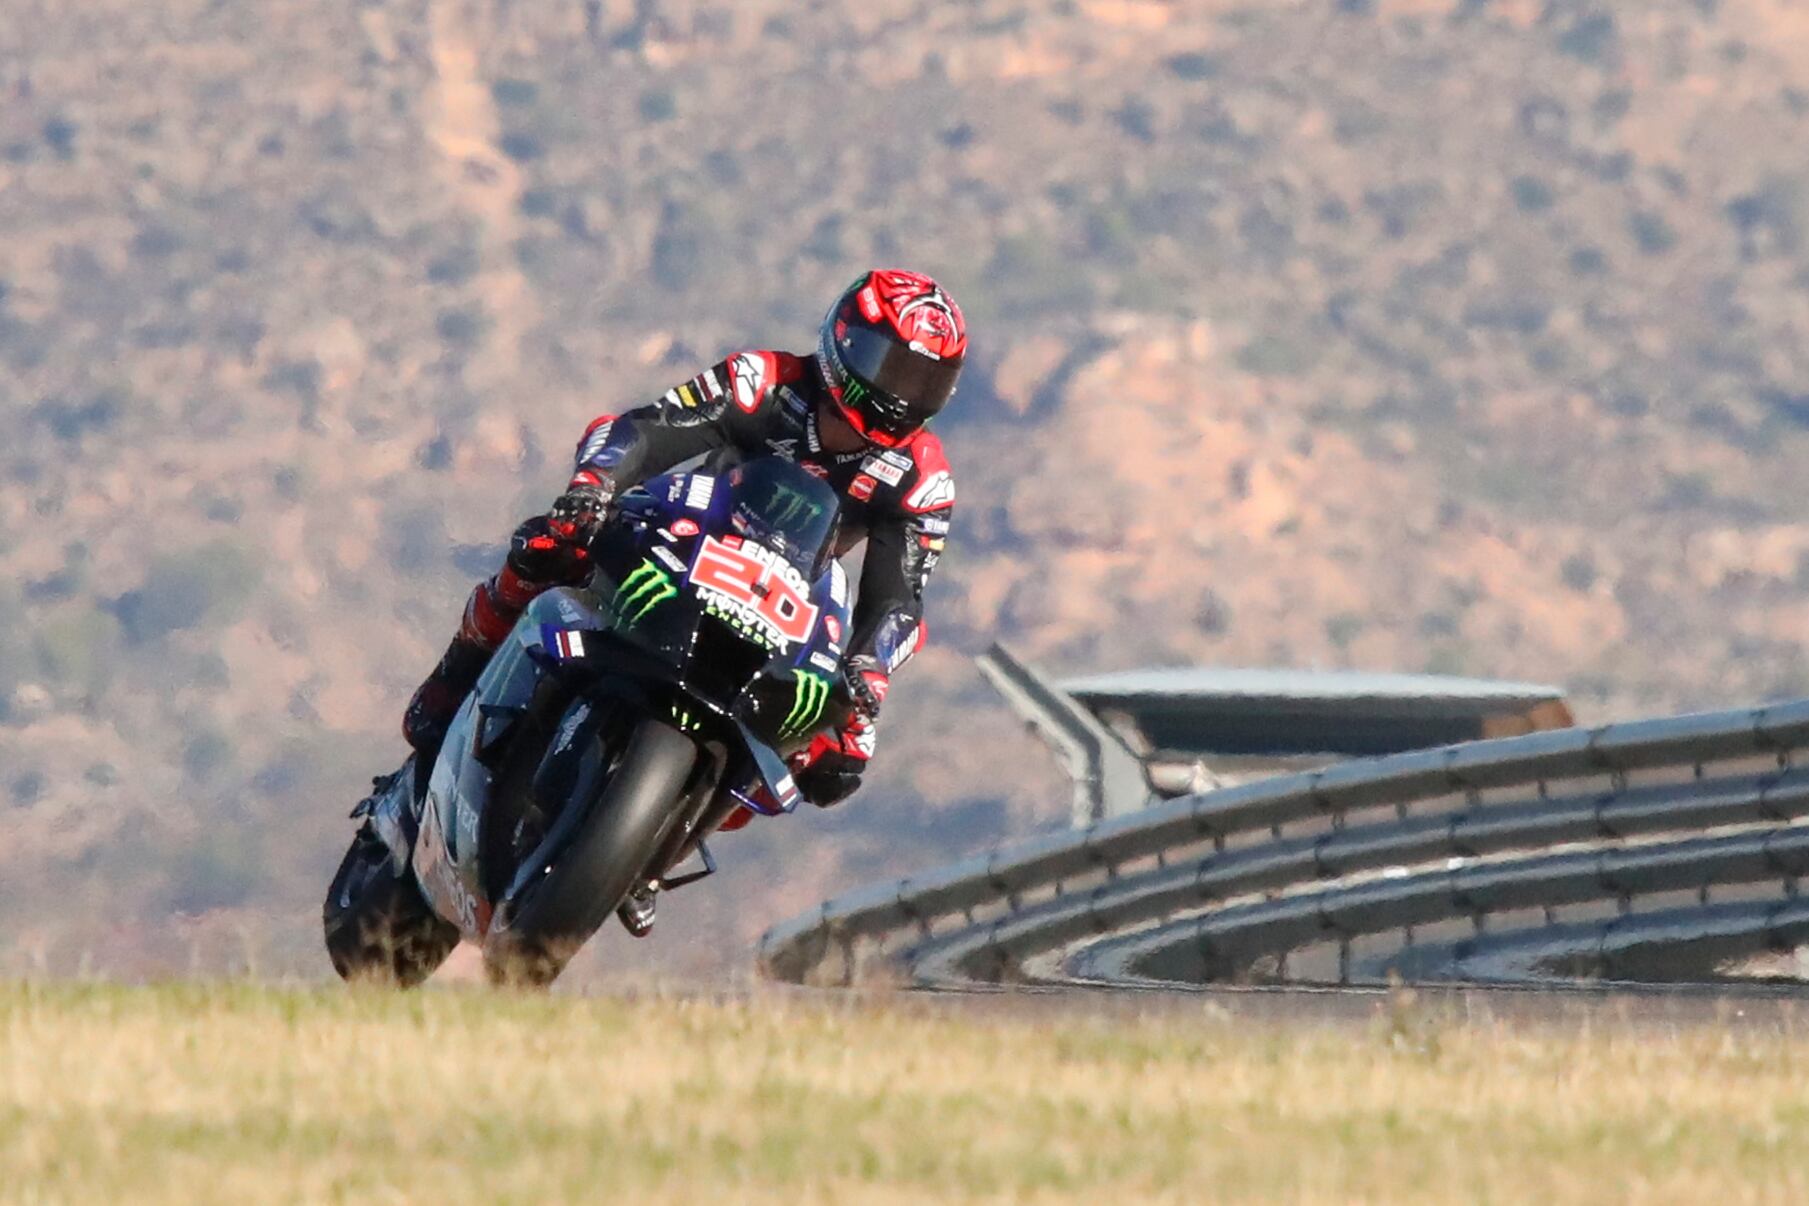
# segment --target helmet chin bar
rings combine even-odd
[[[888,442],[892,437],[878,436],[864,429],[860,415],[837,397],[831,397],[830,404],[820,408],[818,438],[829,452],[852,452],[864,447],[896,447],[909,440],[910,435]],[[845,429],[849,447],[841,448],[831,446],[839,429]],[[831,420],[833,425],[826,425],[825,420]]]

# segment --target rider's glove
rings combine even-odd
[[[795,756],[793,763],[794,782],[802,795],[814,805],[826,808],[841,802],[857,790],[875,746],[875,729],[857,714],[841,732],[818,735],[808,748]]]
[[[870,725],[877,719],[889,689],[889,675],[878,658],[869,654],[858,654],[845,659],[842,670],[844,681],[857,713]]]
[[[508,568],[524,582],[539,584],[569,583],[578,580],[589,568],[589,560],[584,541],[576,538],[569,528],[563,528],[549,516],[532,519],[521,525],[513,535],[507,559]]]
[[[838,750],[825,753],[804,769],[794,775],[794,781],[800,793],[813,804],[821,808],[830,807],[843,801],[859,788],[866,765],[865,759],[852,756]]]
[[[571,487],[555,501],[547,516],[551,529],[555,534],[576,542],[586,541],[601,521],[608,507],[611,496],[606,488],[596,485],[580,484]]]

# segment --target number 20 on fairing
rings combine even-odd
[[[762,561],[740,549],[731,547],[714,537],[706,537],[689,574],[692,586],[721,596],[738,607],[750,611],[787,642],[803,642],[810,636],[818,619],[818,611],[787,578],[790,567]]]

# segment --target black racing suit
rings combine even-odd
[[[695,457],[733,450],[743,457],[775,453],[787,457],[827,482],[843,500],[838,556],[867,541],[848,654],[875,706],[861,711],[843,732],[814,742],[797,782],[818,803],[831,803],[852,791],[873,748],[872,718],[894,672],[916,651],[924,632],[922,595],[948,535],[955,493],[953,478],[937,436],[924,430],[899,447],[837,454],[822,449],[816,415],[828,394],[811,358],[776,351],[752,351],[735,355],[671,390],[652,404],[594,420],[579,443],[570,488],[575,491],[599,490],[606,498]],[[449,662],[463,643],[486,654],[501,642],[528,601],[544,590],[573,579],[573,564],[557,559],[547,517],[538,517],[517,531],[506,567],[475,590]],[[404,728],[417,746],[415,712],[413,704]]]

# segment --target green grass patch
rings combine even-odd
[[[1400,1201],[1800,1200],[1809,1190],[1800,1155],[1809,1139],[1808,1044],[1793,1034],[1420,1021],[1371,1027],[1233,1023],[1208,1008],[1114,1017],[929,1008],[914,1002],[538,997],[455,990],[392,994],[221,983],[138,988],[14,983],[0,989],[0,1197],[8,1200],[256,1201],[591,1201],[627,1193],[752,1200],[1078,1199]]]

